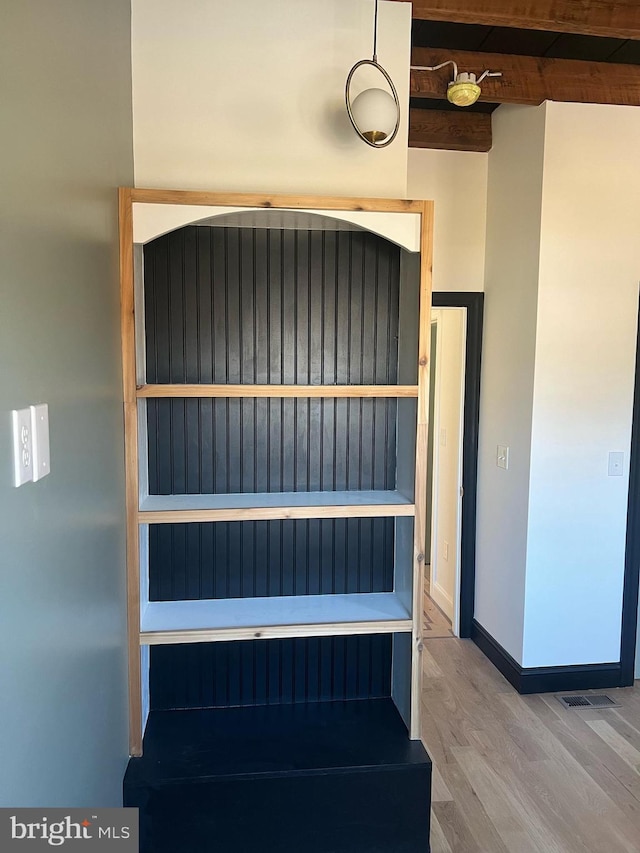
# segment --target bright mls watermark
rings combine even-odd
[[[112,851],[116,853],[139,853],[138,831],[138,810],[133,808],[75,809],[46,808],[42,809],[26,808],[22,809],[1,808],[0,813],[0,852],[13,851],[27,853],[46,850],[79,851]]]

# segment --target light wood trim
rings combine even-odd
[[[119,190],[119,227],[121,322],[122,369],[123,373],[123,398],[124,402],[136,403],[136,361],[135,338],[135,304],[132,224],[132,211],[130,190],[124,188]]]
[[[419,316],[418,371],[418,388],[415,485],[414,557],[414,576],[412,609],[413,623],[411,710],[410,736],[414,739],[420,738],[421,732],[420,714],[422,689],[422,667],[424,568],[426,557],[427,478],[429,461],[427,457],[428,443],[430,356],[430,326],[432,291],[432,269],[433,251],[432,240],[434,207],[433,202],[425,201],[421,222],[420,295]]]
[[[212,385],[198,384],[157,384],[140,386],[137,391],[138,398],[339,398],[418,397],[418,386],[404,385],[315,385],[225,384]]]
[[[492,148],[492,124],[491,115],[477,112],[455,112],[443,110],[412,108],[409,113],[409,146],[413,148],[423,148],[441,150],[487,152]]]
[[[423,202],[403,199],[365,198],[352,198],[278,194],[234,193],[134,188],[130,190],[132,202],[141,203],[265,208],[333,210],[410,213],[421,213]]]
[[[124,403],[125,469],[126,529],[128,662],[129,668],[129,747],[131,756],[142,755],[142,718],[141,667],[139,641],[140,625],[140,602],[139,529],[137,521],[138,497],[138,422],[136,391],[136,361],[135,338],[133,242],[131,192],[127,189],[119,189],[119,236],[123,391]]]
[[[138,511],[138,523],[143,524],[182,523],[228,521],[329,518],[363,518],[413,516],[415,511],[414,506],[409,504],[390,504],[386,505],[363,505],[280,507],[264,507],[227,509]]]
[[[336,636],[344,636],[368,634],[384,634],[412,631],[412,620],[396,620],[350,623],[325,623],[314,625],[285,625],[261,627],[257,626],[241,628],[197,629],[175,631],[140,632],[140,644],[147,645],[178,644],[206,642],[299,637]]]
[[[466,0],[412,0],[412,15],[414,19],[541,30],[628,39],[640,39],[640,4],[635,0],[537,0],[533,2],[521,0],[475,0],[471,3]]]
[[[418,358],[418,424],[428,424],[429,416],[430,334],[431,303],[432,297],[432,276],[433,254],[432,240],[433,228],[434,204],[430,201],[425,201],[421,229],[420,286]]]
[[[640,104],[640,66],[634,65],[545,57],[537,57],[465,51],[456,51],[428,48],[413,48],[412,64],[417,66],[434,65],[449,59],[456,61],[459,67],[479,75],[486,69],[502,72],[502,77],[484,79],[479,100],[491,103],[513,103],[537,106],[546,100],[562,102],[597,103],[636,106]],[[411,69],[410,97],[429,99],[444,99],[451,74],[444,69],[442,74]],[[461,113],[461,115],[483,115],[471,113]],[[459,113],[448,113],[455,116]]]

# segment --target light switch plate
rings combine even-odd
[[[47,404],[39,404],[30,407],[31,419],[31,431],[33,438],[33,480],[37,481],[50,473],[49,421]]]
[[[504,445],[497,445],[497,451],[496,462],[497,466],[506,470],[509,466],[509,447]]]
[[[14,486],[18,487],[33,480],[32,430],[30,408],[12,411],[13,435]]]

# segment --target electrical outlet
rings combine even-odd
[[[31,415],[30,408],[12,411],[13,435],[14,479],[14,486],[18,487],[25,483],[33,480],[33,456]]]
[[[31,420],[32,448],[33,452],[33,482],[37,481],[50,473],[49,421],[47,404],[40,404],[30,406]]]
[[[449,543],[446,541],[444,541],[443,546],[443,558],[448,561],[449,553]]]

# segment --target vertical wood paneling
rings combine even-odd
[[[391,687],[391,651],[392,639],[390,635],[365,635],[358,636],[227,642],[223,643],[151,646],[150,700],[152,710],[285,704],[389,697]]]
[[[373,234],[357,232],[188,227],[161,237],[144,247],[147,383],[394,384],[398,375],[399,249]],[[395,489],[397,399],[148,399],[149,492],[155,494],[260,492]],[[385,591],[393,590],[394,520],[384,518],[157,525],[150,527],[150,600],[167,600]],[[389,696],[391,672],[391,638],[383,635],[155,647],[151,653],[151,693],[153,708],[210,707]]]
[[[147,426],[149,441],[149,489],[151,494],[214,493],[394,489],[396,482],[396,419],[398,403],[396,399],[223,398],[207,399],[162,398],[147,400]]]
[[[148,383],[172,382],[345,384],[392,383],[397,381],[399,270],[399,249],[369,233],[192,227],[162,236],[145,247],[145,304]],[[374,400],[150,400],[148,408],[150,492],[159,494],[395,488],[396,399]]]
[[[391,384],[397,382],[397,350],[400,249],[381,238],[366,232],[333,232],[188,226],[163,236],[144,246],[147,365],[147,383],[185,383]]]
[[[394,518],[314,519],[150,525],[150,601],[161,601],[314,594],[387,592],[393,590],[394,538]]]

